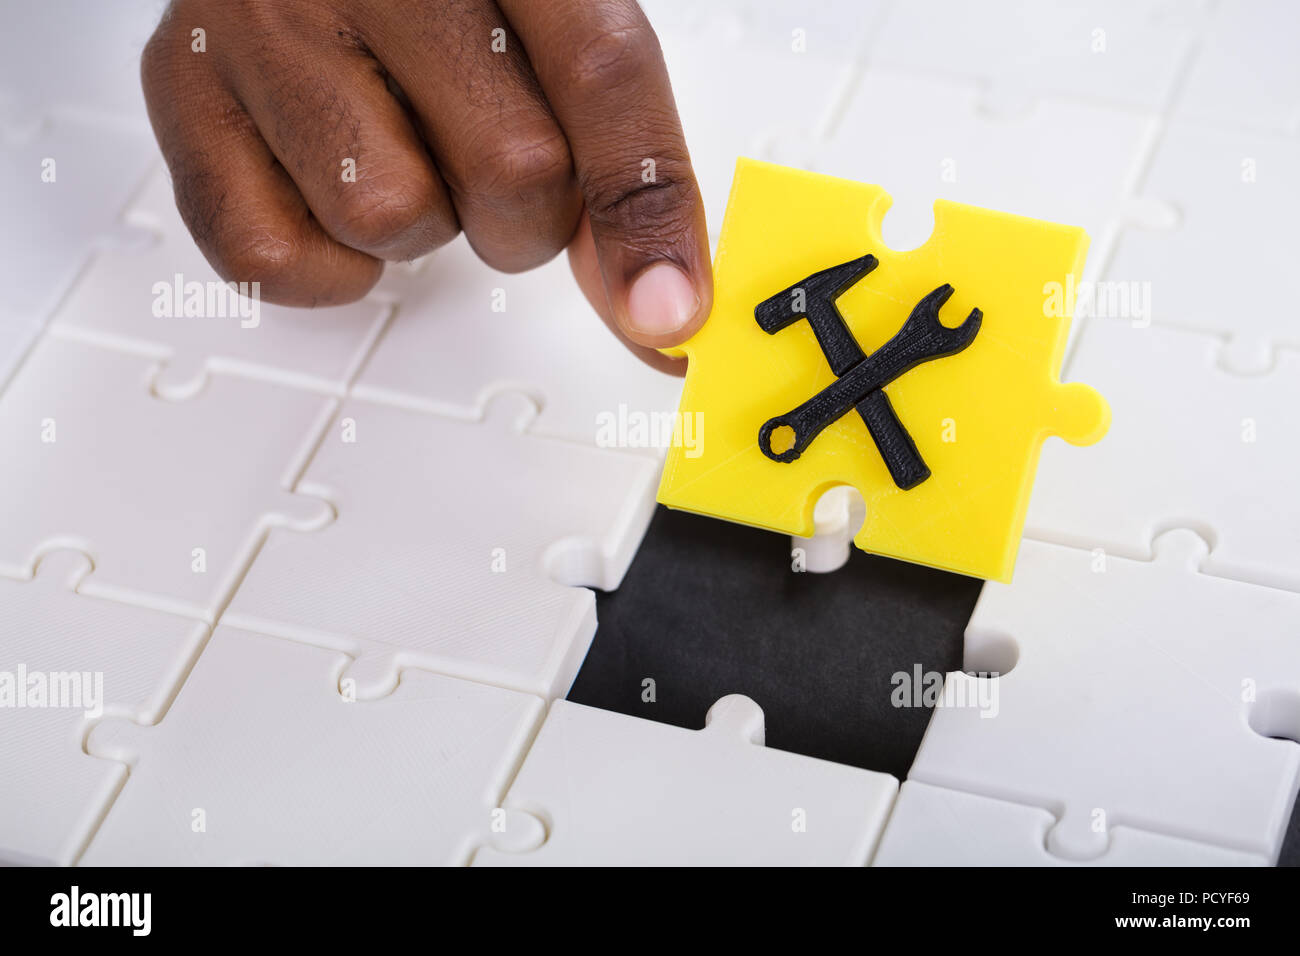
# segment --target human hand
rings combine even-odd
[[[641,354],[686,340],[709,313],[712,289],[704,214],[656,36],[632,0],[175,0],[143,53],[142,78],[152,124],[173,177],[179,211],[211,265],[227,280],[260,282],[263,298],[286,305],[327,305],[356,300],[377,282],[385,260],[412,260],[464,232],[479,257],[498,270],[515,273],[543,264],[567,246],[578,285],[612,329]]]

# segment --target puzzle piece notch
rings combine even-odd
[[[330,504],[285,490],[312,451],[332,405],[325,399],[267,384],[215,376],[200,395],[180,403],[163,402],[149,393],[150,363],[132,356],[47,336],[39,342],[0,399],[0,441],[14,452],[0,480],[0,508],[8,545],[0,550],[0,573],[22,576],[38,553],[60,544],[85,550],[98,568],[83,592],[209,620],[233,588],[268,528],[317,531],[334,519]]]
[[[479,845],[523,853],[545,840],[545,824],[521,810],[499,808],[492,795],[502,793],[541,717],[543,703],[535,697],[415,670],[405,670],[393,695],[376,702],[348,702],[335,687],[347,658],[332,651],[223,626],[217,630],[171,708],[156,726],[145,729],[123,721],[104,721],[88,736],[87,751],[100,760],[130,764],[131,774],[80,862],[84,865],[234,864],[323,865],[353,864],[462,865]],[[238,689],[239,706],[230,706],[232,688]]]
[[[882,189],[741,159],[717,260],[713,316],[681,350],[690,357],[681,412],[704,415],[713,424],[703,454],[693,460],[671,449],[660,488],[661,503],[800,536],[813,534],[815,500],[831,486],[848,483],[864,496],[867,517],[855,540],[864,549],[972,575],[1007,580],[1012,570],[1039,445],[1052,433],[1078,445],[1097,441],[1109,426],[1109,407],[1091,387],[1057,380],[1068,331],[1068,314],[1046,314],[1045,283],[1066,283],[1080,268],[1087,239],[1080,230],[938,200],[933,237],[919,248],[900,254],[886,248],[878,237],[890,199]],[[954,288],[952,310],[961,316],[978,307],[984,315],[980,333],[961,353],[915,367],[883,389],[913,438],[934,476],[909,490],[899,491],[859,421],[841,417],[808,446],[796,465],[770,462],[752,436],[775,409],[794,407],[836,381],[814,331],[796,326],[782,330],[780,348],[754,320],[752,310],[776,289],[797,285],[805,276],[868,254],[882,264],[838,298],[838,307],[863,352],[876,350],[898,331],[908,310],[942,282]],[[781,245],[765,241],[774,231],[787,238]]]
[[[654,460],[536,436],[528,428],[536,409],[524,394],[503,391],[489,403],[484,422],[465,422],[359,399],[345,403],[296,488],[335,504],[338,520],[308,541],[273,531],[250,568],[223,619],[228,623],[342,651],[355,659],[347,674],[362,697],[383,696],[403,666],[414,666],[552,698],[564,694],[579,669],[596,627],[594,597],[587,587],[614,588],[622,578],[653,512]]]
[[[1008,802],[910,780],[904,781],[872,865],[884,867],[909,866],[1257,866],[1269,865],[1264,857],[1121,826],[1113,827],[1105,854],[1087,861],[1064,859],[1051,853],[1052,835],[1058,820],[1047,809]]]
[[[156,721],[191,664],[208,632],[200,622],[79,594],[77,588],[94,577],[91,559],[79,551],[53,550],[38,554],[27,580],[0,579],[0,669],[11,682],[9,702],[0,709],[0,763],[23,770],[0,777],[0,860],[13,864],[66,865],[72,863],[122,782],[123,772],[87,757],[82,748],[89,728],[104,717]]]
[[[750,698],[732,694],[717,701],[709,711],[704,730],[693,731],[558,700],[553,705],[503,805],[529,811],[548,823],[549,838],[537,852],[508,857],[485,848],[474,857],[475,866],[530,865],[630,865],[863,864],[869,859],[898,787],[893,777],[765,748],[763,711]]]
[[[1049,850],[1062,858],[1088,861],[1107,852],[1107,832],[1122,825],[1275,859],[1300,780],[1300,749],[1291,741],[1264,738],[1257,729],[1300,731],[1292,721],[1300,688],[1300,649],[1289,639],[1300,616],[1300,595],[1209,576],[1198,570],[1209,548],[1196,533],[1180,528],[1161,535],[1149,563],[1027,540],[1015,585],[986,584],[967,631],[966,670],[998,669],[1010,637],[1020,653],[1013,669],[980,690],[966,674],[950,674],[911,772],[911,780],[1050,809],[1061,822],[1050,832]],[[995,719],[964,703],[996,700]],[[1251,720],[1261,700],[1267,710]]]

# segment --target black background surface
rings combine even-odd
[[[575,702],[693,729],[702,728],[707,710],[719,697],[740,692],[754,699],[765,712],[767,746],[906,777],[928,723],[931,711],[924,707],[896,708],[890,703],[895,672],[960,670],[963,633],[983,582],[854,550],[847,565],[832,574],[794,573],[788,536],[660,508],[619,590],[597,594],[599,628],[583,667],[567,697]],[[1300,814],[1294,812],[1280,862],[1300,864]],[[642,702],[642,681],[654,679],[656,701]]]

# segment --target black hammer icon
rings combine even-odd
[[[950,329],[939,322],[938,312],[955,290],[947,283],[935,289],[918,302],[899,331],[871,355],[864,354],[835,305],[837,298],[879,265],[875,256],[867,255],[814,274],[763,301],[755,309],[755,320],[770,335],[806,317],[837,380],[795,409],[766,421],[759,431],[759,448],[771,460],[788,463],[796,460],[821,431],[856,406],[896,485],[905,491],[925,481],[931,473],[882,388],[920,363],[962,351],[973,341],[981,325],[982,312],[976,307],[961,325]],[[771,442],[774,430],[785,427],[793,430],[793,441],[783,452],[774,452]]]

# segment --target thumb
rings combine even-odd
[[[579,287],[595,311],[610,330],[630,351],[652,367],[669,374],[680,376],[685,372],[685,359],[668,356],[656,350],[633,341],[615,319],[608,298],[590,226],[590,218],[584,210],[575,234],[568,247],[568,255],[570,266]]]
[[[645,347],[660,348],[685,342],[705,321],[712,305],[712,278],[705,219],[698,189],[688,169],[685,178],[664,185],[650,184],[634,191],[612,206],[596,207],[589,217],[592,242],[613,320],[629,340]]]

